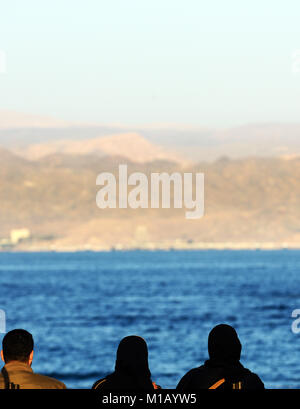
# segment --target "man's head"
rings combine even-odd
[[[240,360],[241,350],[242,349],[240,341],[236,332],[234,328],[226,324],[220,324],[213,328],[210,333],[208,339],[208,350],[210,359],[216,360],[220,360],[230,362],[235,362]]]
[[[9,332],[4,336],[2,344],[1,358],[6,364],[10,362],[15,361],[22,362],[31,365],[33,357],[33,353],[34,343],[33,338],[31,334],[25,330],[21,329],[16,329]]]

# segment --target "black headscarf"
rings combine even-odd
[[[242,347],[240,341],[236,332],[234,328],[228,325],[224,324],[220,324],[213,328],[210,333],[208,339],[208,349],[210,361],[221,361],[225,362],[229,364],[233,364],[239,362],[241,354]]]
[[[146,342],[144,339],[138,336],[127,336],[121,340],[117,352],[115,368],[115,372],[107,378],[108,382],[107,387],[110,387],[114,389],[125,389],[146,390],[153,389],[151,378],[151,373],[148,364],[148,350]]]

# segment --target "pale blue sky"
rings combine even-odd
[[[300,47],[300,0],[294,0],[51,0],[0,0],[0,50],[5,50],[7,57],[7,73],[0,75],[0,108],[53,116],[63,119],[90,122],[134,124],[176,123],[215,127],[232,126],[251,122],[300,121],[300,73],[292,74],[292,52]]]

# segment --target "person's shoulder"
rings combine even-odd
[[[255,373],[246,368],[245,369],[245,380],[247,389],[265,389],[264,384],[258,375]]]
[[[265,389],[265,388],[264,384],[259,376],[255,373],[251,372],[251,375],[252,379],[251,383],[255,389]]]
[[[188,371],[183,377],[182,379],[185,378],[189,378],[199,375],[203,370],[203,366],[198,367],[194,368],[193,368]]]
[[[39,385],[41,388],[48,389],[66,389],[66,385],[62,382],[54,378],[44,375],[36,373],[31,374],[33,375],[35,383]]]
[[[202,373],[204,369],[204,366],[200,366],[200,367],[193,368],[186,373],[181,379],[178,384],[176,388],[177,389],[179,390],[188,387],[192,383],[194,379],[199,377]]]
[[[186,376],[194,376],[194,375],[196,376],[200,374],[205,370],[205,366],[203,365],[201,365],[201,366],[190,369],[186,374]]]
[[[104,386],[104,385],[107,381],[107,378],[103,378],[97,381],[93,384],[92,389],[99,389]]]

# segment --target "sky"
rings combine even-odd
[[[0,108],[49,116],[71,121],[123,124],[182,124],[207,127],[223,127],[262,122],[300,122],[300,0],[80,0],[0,0]]]

